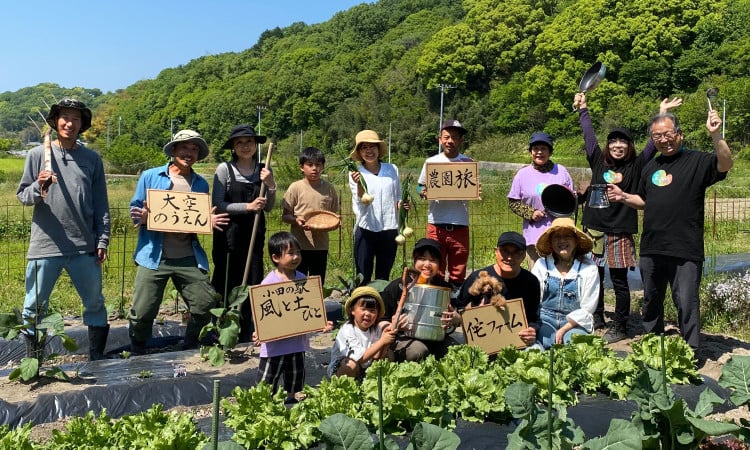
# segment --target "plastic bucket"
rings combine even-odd
[[[417,339],[433,341],[442,341],[445,337],[445,331],[442,326],[441,321],[442,314],[448,308],[450,297],[450,288],[417,284],[410,289],[402,311],[407,317],[408,324],[403,334]]]

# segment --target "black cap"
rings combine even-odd
[[[441,131],[449,128],[453,128],[459,130],[460,134],[463,136],[467,131],[463,126],[460,121],[459,121],[455,119],[450,119],[448,120],[444,121],[441,127]]]
[[[631,143],[633,140],[632,135],[629,130],[625,128],[617,127],[618,128],[613,128],[607,136],[608,141],[614,138],[619,138],[617,137],[623,138]]]
[[[534,132],[531,137],[529,141],[529,150],[536,144],[541,143],[546,144],[549,148],[551,153],[553,149],[553,140],[551,135],[545,132]]]
[[[233,141],[235,138],[242,137],[254,137],[256,142],[257,143],[261,144],[266,142],[267,136],[257,135],[254,129],[251,125],[237,125],[232,128],[228,139],[222,147],[222,149],[232,149]]]
[[[75,109],[81,111],[81,127],[78,133],[82,133],[91,127],[92,119],[92,115],[91,110],[87,108],[85,104],[73,98],[64,98],[56,104],[51,106],[50,110],[46,118],[46,122],[55,130],[57,130],[57,119],[59,116],[60,109]]]
[[[510,232],[505,232],[500,235],[497,242],[497,249],[506,244],[512,244],[525,252],[527,245],[524,237],[520,234],[516,232],[508,231]]]
[[[440,243],[434,239],[426,238],[421,238],[416,242],[413,250],[413,254],[420,250],[428,248],[433,250],[439,255],[441,255],[441,250]]]

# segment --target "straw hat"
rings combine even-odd
[[[374,288],[370,286],[360,286],[355,289],[345,304],[344,309],[345,312],[348,312],[351,305],[355,303],[359,298],[366,297],[371,297],[375,299],[378,303],[378,319],[382,318],[385,313],[385,307],[382,299],[379,292]]]
[[[536,248],[539,254],[544,255],[548,255],[552,253],[551,242],[551,237],[553,233],[563,230],[568,230],[575,233],[577,242],[576,246],[578,254],[585,254],[590,252],[593,247],[593,241],[589,236],[575,226],[575,222],[570,218],[565,217],[555,219],[547,230],[544,231],[537,241]]]
[[[387,147],[385,142],[379,138],[377,132],[370,130],[362,130],[355,136],[355,145],[354,149],[350,154],[350,158],[355,161],[362,162],[363,160],[359,153],[358,148],[361,143],[375,143],[379,146],[378,159],[383,159],[387,154]]]

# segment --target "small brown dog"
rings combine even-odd
[[[468,293],[473,296],[481,296],[482,300],[481,305],[491,304],[500,309],[504,309],[506,304],[506,300],[502,293],[504,285],[503,285],[502,281],[493,276],[490,276],[487,271],[480,271],[476,279],[468,289]]]

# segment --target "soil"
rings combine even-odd
[[[703,333],[701,349],[698,357],[705,363],[698,369],[701,375],[718,380],[723,366],[733,355],[750,355],[750,343],[741,341],[731,336],[709,334]],[[7,402],[13,403],[32,400],[39,395],[53,393],[61,393],[82,390],[89,386],[86,382],[67,383],[44,378],[39,381],[31,383],[12,382],[6,379],[0,379],[0,398]],[[257,368],[258,362],[258,350],[251,345],[241,344],[236,347],[234,360],[218,368],[214,367],[202,358],[197,350],[180,361],[190,373],[212,372],[221,375],[232,375]],[[628,330],[629,339],[612,344],[608,347],[619,352],[631,352],[630,344],[644,333],[642,328],[639,315],[635,312],[631,317]],[[36,425],[32,431],[31,438],[37,442],[44,442],[50,438],[53,429],[63,430],[69,419],[65,417],[55,422]],[[312,335],[311,342],[312,353],[317,353],[316,359],[327,360],[327,355],[332,342],[330,333]],[[171,410],[191,413],[196,420],[212,417],[212,404],[192,406],[178,406]],[[735,420],[739,418],[750,419],[750,413],[747,406],[711,416],[714,420]],[[321,365],[306,368],[306,382],[312,386],[325,376],[325,367]],[[87,360],[84,355],[71,355],[63,357],[57,364]],[[127,327],[126,321],[112,321],[112,327]],[[667,334],[679,332],[673,324],[667,328]],[[167,352],[175,349],[166,348],[161,350]],[[605,330],[598,330],[597,334],[603,334]]]

